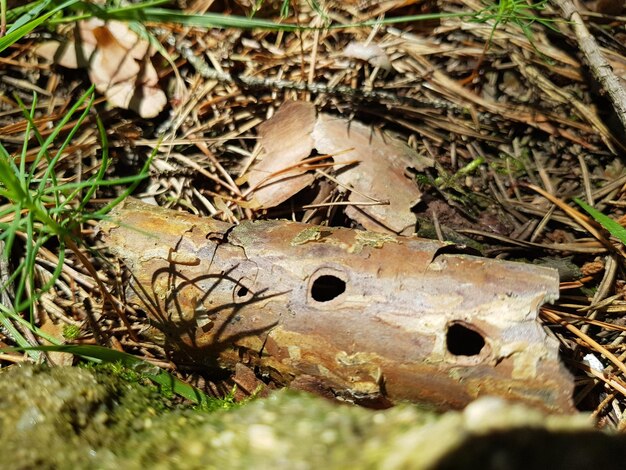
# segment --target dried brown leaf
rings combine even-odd
[[[253,188],[256,201],[264,208],[273,207],[289,198],[312,182],[314,177],[307,167],[292,168],[316,150],[320,154],[331,154],[336,166],[336,180],[350,190],[349,202],[364,202],[364,194],[371,199],[379,201],[381,205],[349,206],[346,211],[347,215],[368,229],[389,231],[396,233],[411,233],[416,220],[410,209],[420,200],[421,192],[407,174],[409,168],[419,171],[432,164],[432,160],[419,156],[416,152],[394,137],[374,130],[363,124],[321,113],[316,119],[314,105],[306,102],[293,102],[284,104],[276,115],[260,127],[261,144],[265,151],[265,158],[251,169],[248,180]]]
[[[124,23],[117,21],[105,22],[96,18],[78,23],[78,41],[68,40],[63,43],[51,41],[42,44],[36,50],[37,55],[69,68],[87,67],[89,76],[97,91],[104,94],[111,105],[125,109],[131,109],[144,118],[151,118],[157,116],[167,104],[167,97],[158,85],[159,77],[149,58],[154,52],[147,41],[143,40]]]
[[[129,28],[127,24],[122,22],[113,20],[108,22],[106,25],[111,34],[115,37],[116,41],[129,52],[132,57],[138,60],[142,60],[147,56],[152,56],[154,51],[151,49],[150,45],[146,40],[142,39],[134,32]]]
[[[359,164],[339,169],[336,178],[344,185],[354,189],[349,196],[349,202],[363,201],[363,197],[357,193],[362,193],[387,204],[367,206],[349,206],[345,209],[347,215],[369,230],[386,230],[396,233],[412,234],[416,220],[411,208],[419,202],[421,194],[415,183],[407,174],[407,169],[411,168],[420,171],[433,164],[431,160],[420,156],[413,150],[395,138],[376,131],[361,123],[354,121],[350,122],[327,114],[321,114],[318,118],[313,135],[318,152],[332,154],[336,163],[347,163],[358,159]]]
[[[103,93],[112,85],[127,81],[134,81],[140,71],[140,66],[136,61],[120,43],[116,39],[105,26],[95,28],[93,32],[98,42],[98,47],[92,59],[89,69],[89,76],[99,92]]]
[[[97,44],[97,40],[93,32],[95,28],[103,26],[106,24],[103,20],[94,17],[87,20],[78,22],[78,33],[80,42],[84,42],[96,46]]]
[[[305,187],[314,181],[314,175],[306,169],[300,168],[284,171],[309,156],[314,146],[314,142],[311,135],[316,120],[315,109],[310,103],[302,102],[288,102],[283,104],[273,117],[259,126],[258,132],[264,152],[263,159],[255,164],[248,173],[248,181],[251,187],[255,189],[254,197],[261,207],[268,208],[273,207],[285,201]]]
[[[158,88],[145,85],[137,86],[132,81],[126,81],[109,87],[105,93],[107,100],[111,105],[124,109],[129,109],[134,111],[144,118],[152,118],[157,116],[163,109],[167,102],[167,98],[164,92]]]
[[[91,44],[83,42],[76,43],[75,41],[69,40],[63,43],[56,41],[46,41],[37,46],[34,51],[36,55],[61,66],[72,69],[83,68],[88,67],[90,59],[95,50],[95,46]]]

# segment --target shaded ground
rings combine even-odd
[[[343,29],[287,32],[188,27],[153,22],[146,25],[173,61],[175,69],[157,53],[152,59],[169,102],[157,118],[140,119],[135,112],[108,107],[99,94],[79,131],[54,167],[59,182],[85,181],[97,172],[104,152],[96,128],[96,112],[107,134],[111,163],[106,174],[108,179],[136,174],[154,151],[148,177],[134,191],[133,196],[165,206],[234,222],[247,218],[281,217],[322,223],[355,225],[340,204],[303,208],[307,203],[344,203],[347,193],[312,167],[316,186],[328,186],[324,199],[303,192],[271,210],[256,209],[249,203],[247,182],[238,180],[259,155],[258,128],[285,100],[310,100],[321,110],[393,132],[423,157],[434,159],[434,166],[415,175],[415,184],[423,193],[415,209],[417,234],[464,241],[463,236],[473,240],[486,256],[563,265],[562,292],[559,302],[543,318],[562,342],[564,355],[578,377],[577,404],[602,418],[602,423],[622,427],[626,367],[622,362],[624,261],[619,243],[597,240],[569,215],[527,186],[531,184],[564,201],[578,197],[619,221],[624,214],[624,132],[606,96],[586,68],[570,28],[552,9],[520,10],[507,17],[493,16],[479,1],[384,3],[330,2],[323,4],[324,17],[300,1],[297,19],[291,14],[282,22],[320,27],[328,21],[343,24],[429,12],[470,13],[474,16]],[[117,260],[108,259],[93,232],[95,221],[86,221],[78,228],[91,262],[116,301],[104,298],[90,273],[69,250],[64,261],[59,260],[59,245],[52,238],[38,254],[33,288],[43,286],[61,262],[64,268],[51,290],[37,302],[32,322],[53,338],[120,348],[173,370],[170,351],[142,313],[123,301],[127,274]],[[20,154],[27,124],[17,99],[31,107],[34,90],[38,93],[33,119],[44,139],[90,85],[88,73],[51,65],[33,53],[35,45],[50,37],[65,38],[72,34],[71,26],[50,31],[38,30],[6,50],[1,60],[0,137],[9,154]],[[618,76],[626,78],[624,17],[599,18],[593,11],[583,17]],[[353,41],[380,45],[391,65],[390,71],[357,57],[346,57],[345,48]],[[225,394],[235,382],[201,376],[192,364],[177,364],[176,371],[214,394]],[[188,11],[245,14],[251,10],[240,3],[198,1],[175,5]],[[88,208],[95,208],[119,194],[121,186],[101,187]],[[21,232],[8,265],[17,265],[23,253],[26,232]],[[30,138],[24,161],[35,161],[40,145],[35,138]],[[589,370],[582,360],[591,352],[607,371]],[[41,159],[34,172],[36,179],[44,176],[48,161]],[[277,19],[276,9],[268,3],[259,15]],[[70,130],[74,117],[51,148],[57,148]],[[3,330],[2,345],[15,345],[9,331]],[[32,343],[39,341],[20,324],[16,326]],[[20,355],[4,355],[6,364],[22,360]],[[72,360],[60,355],[49,359],[60,364]],[[308,84],[304,90],[292,90],[300,83]]]

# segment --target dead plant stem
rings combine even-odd
[[[599,47],[594,37],[592,36],[584,23],[580,14],[571,0],[552,0],[552,3],[560,9],[563,18],[570,23],[575,34],[580,49],[587,61],[588,65],[599,84],[607,93],[610,101],[621,123],[624,130],[626,131],[626,90],[622,85],[608,62],[601,52]]]

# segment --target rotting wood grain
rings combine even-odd
[[[238,362],[254,367],[264,377],[282,385],[302,386],[358,403],[379,405],[404,400],[426,403],[442,409],[462,407],[478,396],[495,395],[525,402],[555,412],[572,412],[573,380],[558,359],[558,342],[544,331],[537,319],[538,307],[559,297],[557,270],[454,253],[456,247],[425,239],[391,236],[349,229],[321,227],[286,221],[245,221],[235,226],[129,200],[112,214],[112,219],[101,224],[102,236],[109,248],[126,263],[133,277],[127,292],[129,300],[145,310],[173,345],[207,366],[233,369]]]

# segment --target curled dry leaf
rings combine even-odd
[[[259,126],[260,141],[265,153],[262,160],[255,164],[248,173],[248,181],[253,189],[253,197],[262,208],[271,208],[285,201],[311,183],[315,177],[310,168],[298,164],[315,150],[322,155],[331,155],[335,164],[335,178],[342,185],[351,190],[347,200],[353,203],[368,201],[363,194],[382,203],[378,205],[350,206],[345,210],[348,216],[370,230],[381,230],[401,234],[412,233],[416,220],[411,208],[419,202],[421,194],[415,183],[406,173],[409,168],[420,171],[433,163],[431,159],[425,158],[392,136],[384,134],[356,121],[350,121],[322,113],[316,117],[314,105],[307,102],[289,102],[284,104],[271,119]]]
[[[98,45],[91,59],[89,67],[89,76],[99,92],[103,93],[110,87],[116,84],[125,82],[134,81],[140,71],[140,67],[136,60],[129,54],[128,50],[119,43],[106,26],[93,28],[93,33],[96,38]]]
[[[344,49],[343,54],[345,57],[354,58],[366,61],[375,67],[379,67],[387,71],[391,70],[391,63],[387,54],[378,44],[353,41],[348,44],[348,46]]]
[[[56,41],[47,41],[42,43],[36,47],[35,52],[38,56],[42,57],[63,67],[74,69],[88,67],[90,58],[95,50],[95,46],[91,44],[83,42],[76,42],[71,40],[63,43]]]
[[[254,190],[253,194],[256,201],[262,208],[271,208],[285,201],[305,187],[314,181],[314,174],[296,165],[310,155],[315,144],[311,135],[316,121],[315,107],[306,102],[289,102],[284,104],[272,118],[258,126],[258,132],[265,156],[253,166],[247,176],[248,181]]]
[[[105,94],[108,101],[111,105],[125,109],[130,109],[138,113],[141,117],[148,118],[156,117],[163,109],[167,101],[164,92],[156,87],[145,86],[136,87],[130,82],[125,82],[115,85],[108,89]]]
[[[89,77],[99,92],[104,94],[111,105],[125,109],[131,109],[144,118],[151,118],[159,114],[167,103],[165,93],[158,87],[158,75],[150,60],[154,52],[147,41],[143,40],[124,23],[117,21],[105,22],[97,18],[78,23],[75,39],[63,42],[47,41],[36,48],[36,54],[67,68],[88,68]]]

